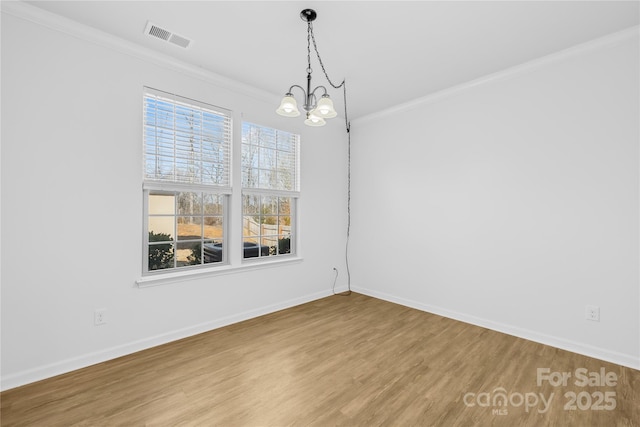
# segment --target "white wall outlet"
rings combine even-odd
[[[106,313],[106,309],[96,309],[94,312],[94,325],[96,326],[103,325],[107,323]]]
[[[596,321],[600,321],[600,310],[598,306],[587,305],[586,307],[585,316],[587,320]]]

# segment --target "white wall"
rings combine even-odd
[[[339,121],[320,129],[307,129],[300,120],[280,118],[273,113],[280,99],[250,89],[191,70],[178,63],[168,63],[145,54],[142,60],[129,45],[115,45],[99,34],[38,14],[37,19],[70,32],[66,34],[2,11],[2,388],[5,389],[250,317],[329,295],[334,265],[343,271],[343,250],[346,221],[346,135]],[[145,288],[134,285],[142,270],[142,94],[145,85],[234,110],[237,128],[242,119],[302,134],[300,210],[303,262],[293,264]],[[93,326],[93,311],[98,308],[107,308],[107,325]],[[326,174],[326,166],[345,173]]]
[[[637,28],[490,77],[353,123],[353,223],[351,252],[354,289],[364,293],[640,369],[639,223],[639,78],[638,33]],[[600,306],[601,322],[585,321],[586,304]]]

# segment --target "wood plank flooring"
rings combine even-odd
[[[354,293],[347,297],[335,296],[288,309],[1,393],[1,426],[335,426],[640,426],[640,371],[634,370]],[[576,368],[599,373],[601,368],[616,375],[616,386],[576,386]],[[548,369],[552,380],[556,372],[571,372],[567,385],[537,384],[537,368]],[[501,391],[507,398],[505,406],[500,398]],[[572,410],[572,391],[576,397]]]

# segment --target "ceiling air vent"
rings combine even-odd
[[[176,34],[166,29],[160,27],[150,22],[148,22],[145,29],[145,34],[158,38],[186,49],[191,44],[191,40],[182,36]]]

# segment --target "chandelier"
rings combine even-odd
[[[281,102],[279,107],[276,111],[278,114],[287,117],[296,117],[300,115],[296,99],[294,97],[292,92],[294,88],[301,89],[303,96],[303,102],[302,107],[306,113],[306,117],[305,124],[311,126],[322,126],[326,124],[325,119],[329,119],[337,116],[333,103],[325,87],[320,85],[311,90],[312,71],[311,64],[311,45],[313,41],[314,49],[326,78],[334,88],[339,88],[344,85],[344,81],[339,85],[334,85],[329,78],[324,68],[322,61],[318,52],[313,31],[312,22],[316,19],[317,15],[315,11],[311,9],[303,9],[300,14],[301,19],[307,23],[307,80],[306,89],[299,85],[292,85],[287,92]],[[319,100],[316,94],[319,90],[321,95]]]

